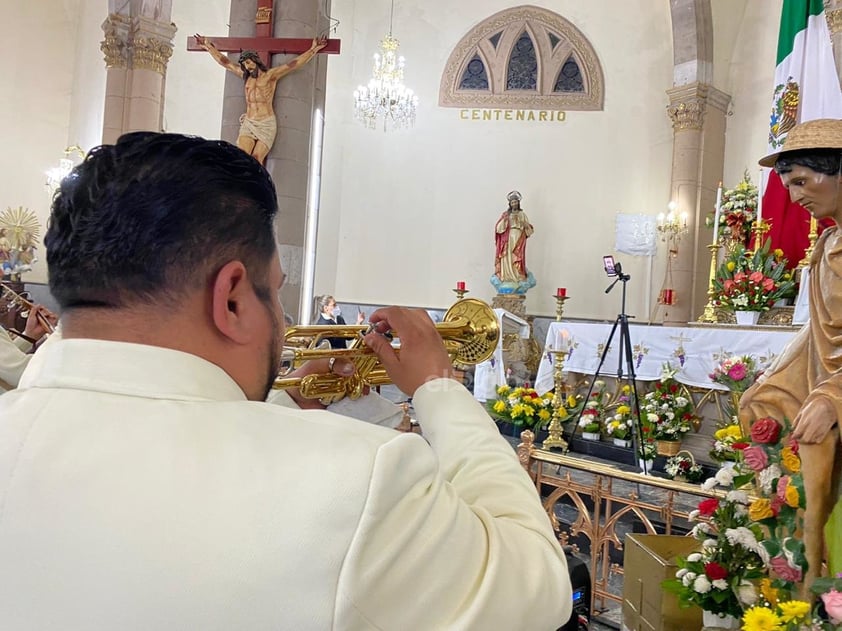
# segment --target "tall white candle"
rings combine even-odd
[[[759,173],[758,195],[757,204],[757,221],[758,227],[762,220],[762,207],[763,185],[763,170],[764,169],[760,168]]]
[[[715,210],[715,214],[713,228],[713,240],[712,244],[715,245],[717,244],[719,228],[719,224],[721,212],[722,192],[722,182],[720,181],[717,191]]]

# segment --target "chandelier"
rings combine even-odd
[[[49,169],[45,172],[46,178],[45,186],[49,195],[53,195],[63,179],[71,172],[76,163],[75,157],[85,158],[85,152],[77,145],[73,145],[64,150],[65,157],[60,159],[58,165]]]
[[[374,129],[382,118],[384,132],[390,126],[397,129],[414,125],[418,101],[418,97],[403,84],[404,57],[397,55],[399,44],[398,40],[392,36],[392,25],[394,10],[394,0],[392,0],[389,33],[381,42],[379,52],[374,55],[373,74],[367,85],[358,87],[354,92],[354,103],[355,117],[368,127]]]

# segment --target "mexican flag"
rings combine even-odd
[[[830,35],[827,24],[822,0],[783,0],[783,4],[778,43],[774,89],[767,154],[779,151],[789,130],[797,123],[819,118],[842,118],[842,93],[834,60]],[[769,235],[772,241],[772,248],[782,248],[792,268],[800,262],[809,243],[808,237],[810,216],[802,206],[792,203],[777,174],[771,170],[763,196],[763,217],[771,223]]]

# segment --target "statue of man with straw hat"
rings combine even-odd
[[[835,225],[825,230],[818,241],[810,261],[809,283],[810,319],[766,373],[743,396],[740,403],[740,420],[749,424],[762,417],[793,419],[793,437],[798,441],[806,500],[804,540],[809,568],[804,577],[803,593],[807,593],[812,582],[821,572],[824,543],[824,528],[839,497],[842,450],[840,442],[840,421],[842,414],[842,253],[842,119],[817,119],[797,125],[788,134],[780,151],[760,159],[760,165],[774,168],[789,191],[791,201],[802,204],[816,220],[831,219]]]

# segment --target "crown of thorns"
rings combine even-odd
[[[242,51],[239,57],[238,62],[241,64],[247,60],[251,60],[257,62],[262,62],[257,52],[250,50],[245,50],[247,51]]]

